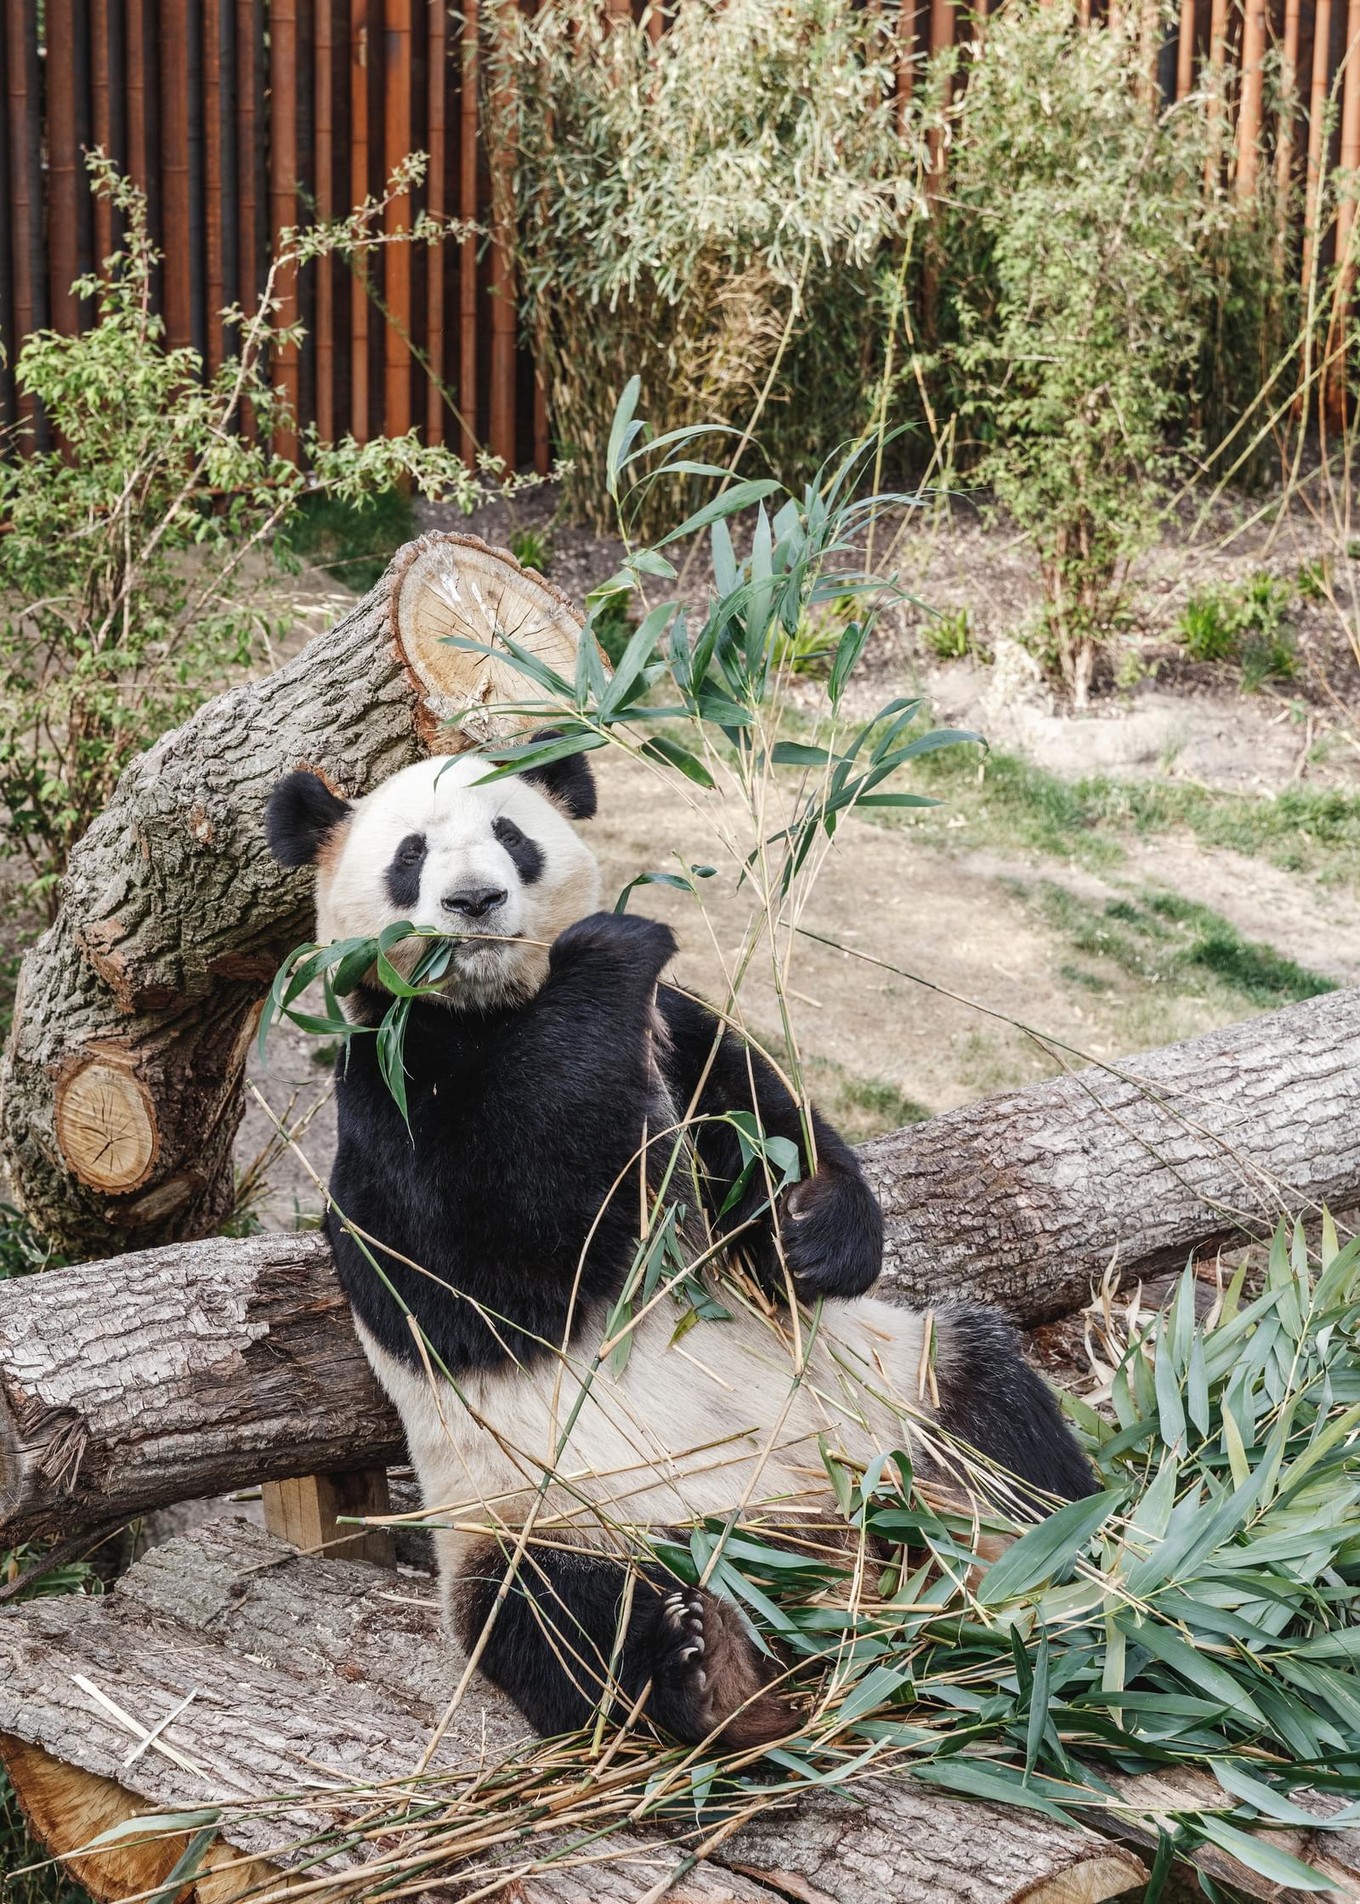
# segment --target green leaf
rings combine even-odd
[[[737,483],[710,502],[660,539],[654,546],[659,549],[693,534],[748,507],[779,490],[781,486],[775,479],[755,479]]]
[[[1196,1828],[1205,1840],[1239,1860],[1246,1868],[1277,1884],[1309,1891],[1331,1891],[1333,1880],[1273,1845],[1267,1838],[1250,1834],[1210,1814],[1201,1813],[1196,1820]]]
[[[627,382],[621,394],[612,419],[606,454],[606,465],[609,493],[617,499],[618,491],[618,479],[628,450],[641,428],[634,420],[641,389],[641,377],[635,373]]]
[[[698,786],[711,790],[715,784],[708,770],[699,759],[665,735],[654,735],[645,742],[640,751],[644,754],[676,768]]]
[[[1086,1545],[1123,1500],[1125,1490],[1116,1488],[1064,1505],[1028,1531],[1000,1555],[988,1568],[975,1596],[983,1606],[994,1606],[1032,1590],[1041,1582],[1070,1567]]]
[[[853,622],[846,629],[838,642],[828,684],[828,696],[833,704],[838,703],[862,652],[870,631],[870,623],[867,618],[860,622]]]

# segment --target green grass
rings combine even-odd
[[[290,549],[359,594],[366,592],[381,577],[397,548],[412,538],[416,532],[413,506],[410,498],[395,488],[354,504],[325,495],[307,499],[287,537]]]
[[[1360,889],[1360,798],[1336,790],[1292,787],[1272,797],[1213,791],[1181,783],[1118,781],[1102,775],[1069,781],[1010,754],[986,755],[980,780],[978,751],[962,747],[943,750],[918,762],[913,784],[945,802],[946,810],[916,823],[929,832],[956,814],[970,823],[950,837],[970,845],[983,838],[990,845],[1035,851],[1098,869],[1118,865],[1126,855],[1121,835],[1141,839],[1177,829],[1189,830],[1204,846],[1229,849],[1266,860],[1287,871],[1312,874],[1329,883]]]
[[[1043,881],[1033,891],[1047,922],[1063,933],[1078,953],[1111,963],[1142,984],[1181,993],[1214,985],[1259,1009],[1271,1009],[1337,989],[1334,982],[1303,967],[1261,943],[1244,939],[1226,919],[1204,906],[1167,892],[1145,890],[1136,896],[1094,905],[1053,882]],[[1064,966],[1063,975],[1093,991],[1109,989],[1108,980],[1098,972]]]

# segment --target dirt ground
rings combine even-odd
[[[804,923],[843,949],[803,939],[792,978],[794,1029],[815,1095],[854,1138],[1051,1074],[1063,1062],[1114,1058],[1247,1016],[1262,1005],[1192,965],[1169,971],[1105,952],[1101,921],[1180,899],[1210,910],[1243,938],[1337,984],[1360,984],[1360,893],[1355,884],[1287,870],[1172,829],[1150,838],[1120,837],[1111,863],[1093,870],[1071,855],[1007,848],[947,809],[926,829],[847,822],[814,888]],[[1033,583],[1017,542],[972,520],[930,530],[911,555],[917,593],[937,606],[967,605],[998,661],[938,663],[919,641],[919,612],[905,608],[885,631],[863,696],[870,711],[890,692],[923,692],[937,722],[979,729],[997,746],[1068,780],[1092,774],[1265,795],[1304,785],[1360,794],[1360,673],[1349,683],[1344,652],[1320,635],[1326,692],[1306,673],[1288,692],[1245,696],[1230,679],[1146,676],[1125,693],[1107,693],[1084,719],[1063,712],[1007,643],[1033,602]],[[607,905],[639,871],[717,861],[711,832],[691,804],[645,770],[611,753],[599,756],[601,815],[591,826]],[[730,874],[702,882],[702,908],[684,894],[648,886],[630,904],[671,921],[681,938],[678,981],[712,998],[725,994],[724,964],[748,925],[750,899]],[[300,1034],[280,1032],[254,1081],[279,1118],[310,1120],[299,1146],[319,1179],[327,1175],[335,1136],[327,1073],[332,1052]],[[1206,573],[1229,581],[1261,564],[1264,531],[1231,555],[1161,551],[1144,588],[1149,652],[1165,639],[1166,605]],[[273,1159],[256,1213],[271,1227],[315,1220],[320,1190],[296,1153]],[[550,575],[576,598],[614,569],[621,547],[579,531],[555,530]],[[289,648],[352,599],[306,572],[295,584],[300,627]],[[782,1041],[771,985],[757,969],[741,994],[750,1025],[764,1039]],[[430,510],[423,526],[461,527],[498,543],[512,527],[499,504],[466,522]],[[269,1115],[252,1099],[237,1150],[243,1168],[277,1135]],[[1295,565],[1308,559],[1307,522],[1275,537]],[[515,504],[516,523],[544,520],[552,498],[535,493]],[[811,681],[802,687],[811,710],[822,690]]]

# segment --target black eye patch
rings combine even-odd
[[[535,883],[540,877],[544,868],[544,855],[537,843],[524,834],[512,820],[502,816],[494,822],[493,830],[497,839],[509,855],[523,883],[527,885]]]
[[[427,842],[422,834],[412,833],[401,841],[386,871],[385,880],[387,892],[392,904],[403,912],[413,909],[418,902],[422,870],[427,852]]]

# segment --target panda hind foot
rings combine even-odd
[[[702,1588],[680,1588],[665,1595],[657,1621],[649,1716],[682,1743],[693,1744],[712,1738],[724,1749],[747,1749],[787,1737],[797,1724],[791,1706],[768,1688],[765,1663],[737,1607]]]

